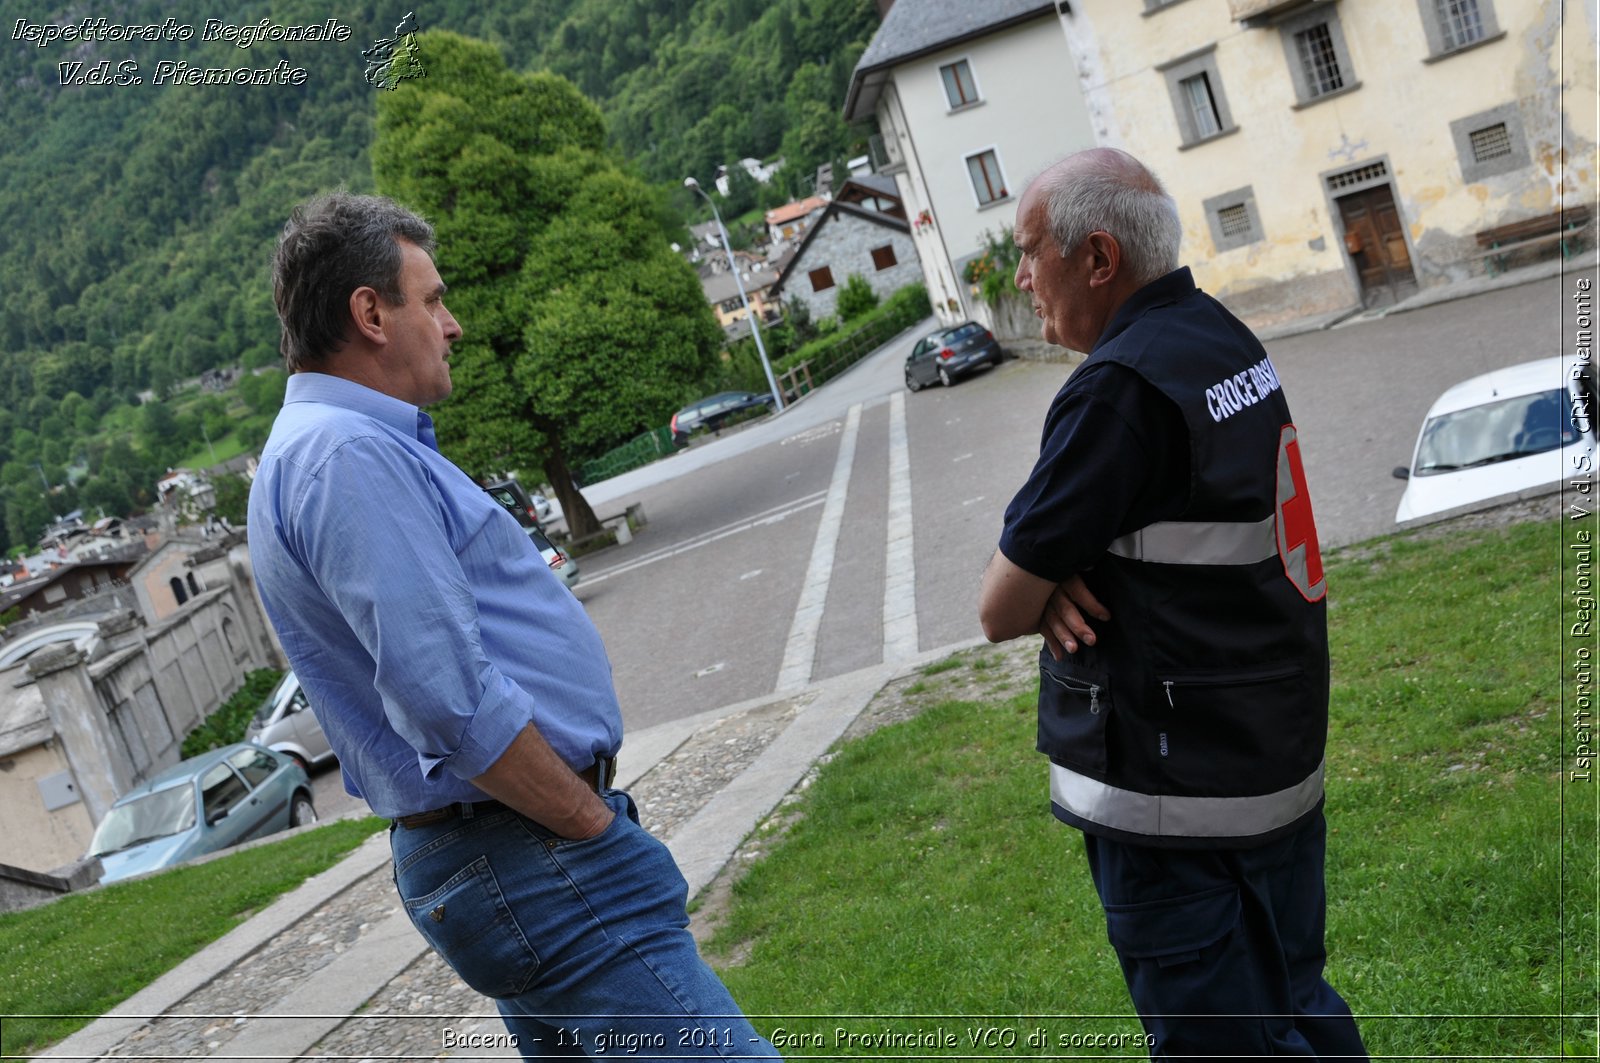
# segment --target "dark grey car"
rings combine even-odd
[[[954,326],[942,328],[925,336],[917,342],[905,364],[905,384],[913,392],[936,383],[949,387],[958,380],[986,366],[999,366],[1003,357],[1002,350],[992,333],[976,322],[970,320]]]

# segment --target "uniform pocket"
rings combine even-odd
[[[1112,701],[1109,683],[1104,675],[1079,668],[1068,661],[1057,661],[1045,654],[1041,656],[1041,668],[1037,749],[1058,763],[1098,775],[1104,775],[1108,764],[1106,732]]]
[[[428,943],[470,987],[492,998],[514,997],[528,989],[541,962],[510,911],[486,856],[481,856],[430,893],[415,897],[406,896],[401,881],[402,901],[414,926]]]
[[[1313,711],[1309,678],[1297,665],[1277,665],[1246,672],[1169,674],[1160,678],[1162,717],[1161,757],[1165,772],[1183,788],[1201,794],[1216,792],[1219,787],[1236,794],[1242,780],[1256,793],[1272,792],[1299,781],[1306,774],[1302,756],[1308,713]]]
[[[1238,924],[1241,906],[1237,887],[1231,885],[1176,899],[1106,907],[1108,936],[1120,955],[1128,959],[1150,961],[1163,968],[1198,961],[1203,951],[1229,935]]]

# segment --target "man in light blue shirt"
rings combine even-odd
[[[450,395],[450,345],[463,331],[445,306],[430,225],[387,199],[335,193],[298,208],[281,236],[274,264],[274,291],[291,378],[250,495],[251,562],[269,617],[341,764],[347,789],[390,820],[397,887],[415,926],[468,984],[494,998],[524,1057],[585,1056],[601,1038],[627,1037],[650,1056],[774,1057],[743,1017],[686,932],[686,885],[664,846],[639,827],[632,799],[607,785],[623,729],[605,650],[591,621],[508,512],[438,452],[426,406]]]

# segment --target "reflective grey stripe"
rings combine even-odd
[[[1134,560],[1172,564],[1219,565],[1245,565],[1257,563],[1277,555],[1278,549],[1274,515],[1252,523],[1230,522],[1160,522],[1120,537],[1110,544],[1108,552]]]
[[[1323,793],[1324,761],[1300,783],[1270,794],[1229,798],[1149,795],[1108,785],[1053,763],[1050,768],[1052,802],[1085,820],[1124,832],[1154,837],[1239,838],[1262,834],[1293,822],[1316,806]]]

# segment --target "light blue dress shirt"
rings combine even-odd
[[[548,567],[515,518],[437,450],[430,417],[413,405],[341,378],[315,373],[292,374],[251,491],[248,522],[250,555],[258,590],[281,643],[343,768],[345,785],[379,815],[392,818],[489,796],[468,782],[495,762],[530,721],[575,771],[618,751],[623,727],[605,649],[585,610]]]

